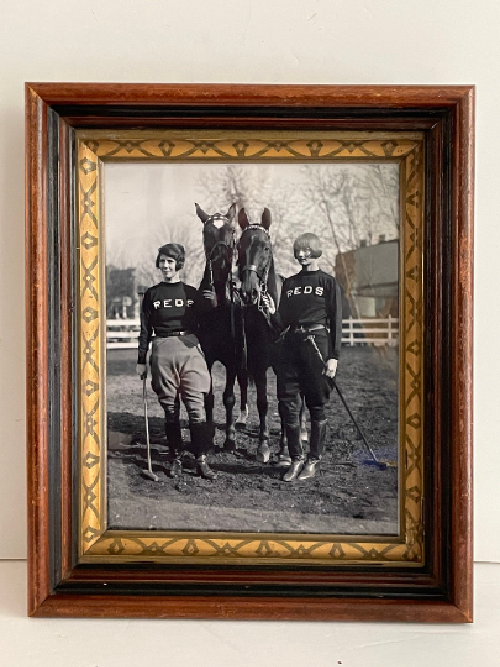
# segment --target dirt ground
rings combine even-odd
[[[379,459],[393,463],[383,470],[366,463],[370,458],[337,394],[333,391],[327,410],[329,424],[324,455],[318,476],[305,482],[284,483],[281,478],[285,470],[275,464],[280,431],[274,373],[268,371],[270,444],[274,456],[269,464],[261,464],[256,461],[258,419],[254,386],[249,389],[249,416],[247,429],[238,432],[236,452],[221,451],[225,436],[222,397],[224,369],[216,364],[213,375],[216,399],[216,451],[210,458],[211,467],[219,473],[213,483],[193,475],[193,459],[188,452],[184,458],[184,472],[179,481],[170,478],[166,450],[162,443],[163,427],[162,411],[148,382],[148,406],[153,468],[161,481],[155,482],[144,475],[147,465],[141,381],[135,374],[136,350],[109,350],[107,355],[108,499],[108,523],[112,528],[240,531],[249,532],[295,532],[359,534],[394,534],[398,532],[398,401],[397,348],[353,346],[342,349],[337,381],[350,408]],[[184,418],[183,437],[188,447],[189,433]]]

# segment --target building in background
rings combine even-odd
[[[137,319],[140,314],[140,297],[138,290],[135,268],[118,269],[111,265],[106,267],[106,319]]]
[[[344,296],[344,308],[343,317],[364,318],[376,318],[399,317],[399,239],[393,239],[385,242],[385,236],[380,234],[378,245],[367,245],[366,241],[360,240],[360,248],[336,254],[336,276],[343,290]]]

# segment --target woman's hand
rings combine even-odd
[[[204,290],[202,293],[203,297],[211,302],[211,307],[216,307],[217,305],[217,299],[216,295],[215,290]]]
[[[337,370],[338,360],[334,359],[329,359],[326,363],[324,371],[324,373],[327,377],[331,378],[335,378]]]
[[[262,293],[262,301],[264,309],[271,315],[273,315],[276,311],[276,309],[274,301],[272,297],[269,293],[265,292],[267,293]]]
[[[147,376],[147,364],[137,364],[136,368],[136,372],[138,376],[142,379],[145,379]]]

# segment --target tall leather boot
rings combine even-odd
[[[165,434],[169,450],[169,458],[171,462],[171,466],[170,473],[171,477],[179,477],[182,472],[182,466],[180,457],[183,446],[180,425],[179,421],[171,422],[165,421]]]
[[[283,478],[284,481],[289,482],[297,479],[304,465],[304,461],[303,450],[300,438],[300,426],[298,423],[293,425],[286,423],[285,428],[289,452],[292,459],[291,465],[285,474]]]
[[[319,420],[311,418],[311,425],[310,450],[308,459],[302,471],[299,476],[300,481],[315,477],[323,451],[326,432],[327,422],[325,419]]]
[[[216,477],[216,473],[210,467],[207,460],[207,452],[210,446],[210,440],[207,425],[204,421],[203,423],[190,424],[191,446],[196,459],[196,471],[203,479],[214,480]]]

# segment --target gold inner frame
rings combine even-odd
[[[79,527],[79,562],[125,562],[133,560],[180,563],[225,563],[331,565],[366,563],[384,565],[422,565],[424,561],[423,500],[423,287],[424,155],[423,134],[418,132],[326,132],[173,130],[141,131],[86,130],[77,132],[77,183],[79,258],[77,283],[79,287],[79,396],[80,414],[78,475],[80,492]],[[400,533],[399,537],[316,534],[188,532],[184,531],[106,530],[106,472],[104,336],[99,325],[104,320],[103,273],[104,226],[101,205],[103,196],[102,161],[194,161],[257,161],[323,161],[327,162],[396,161],[400,163],[400,332],[399,453]]]

